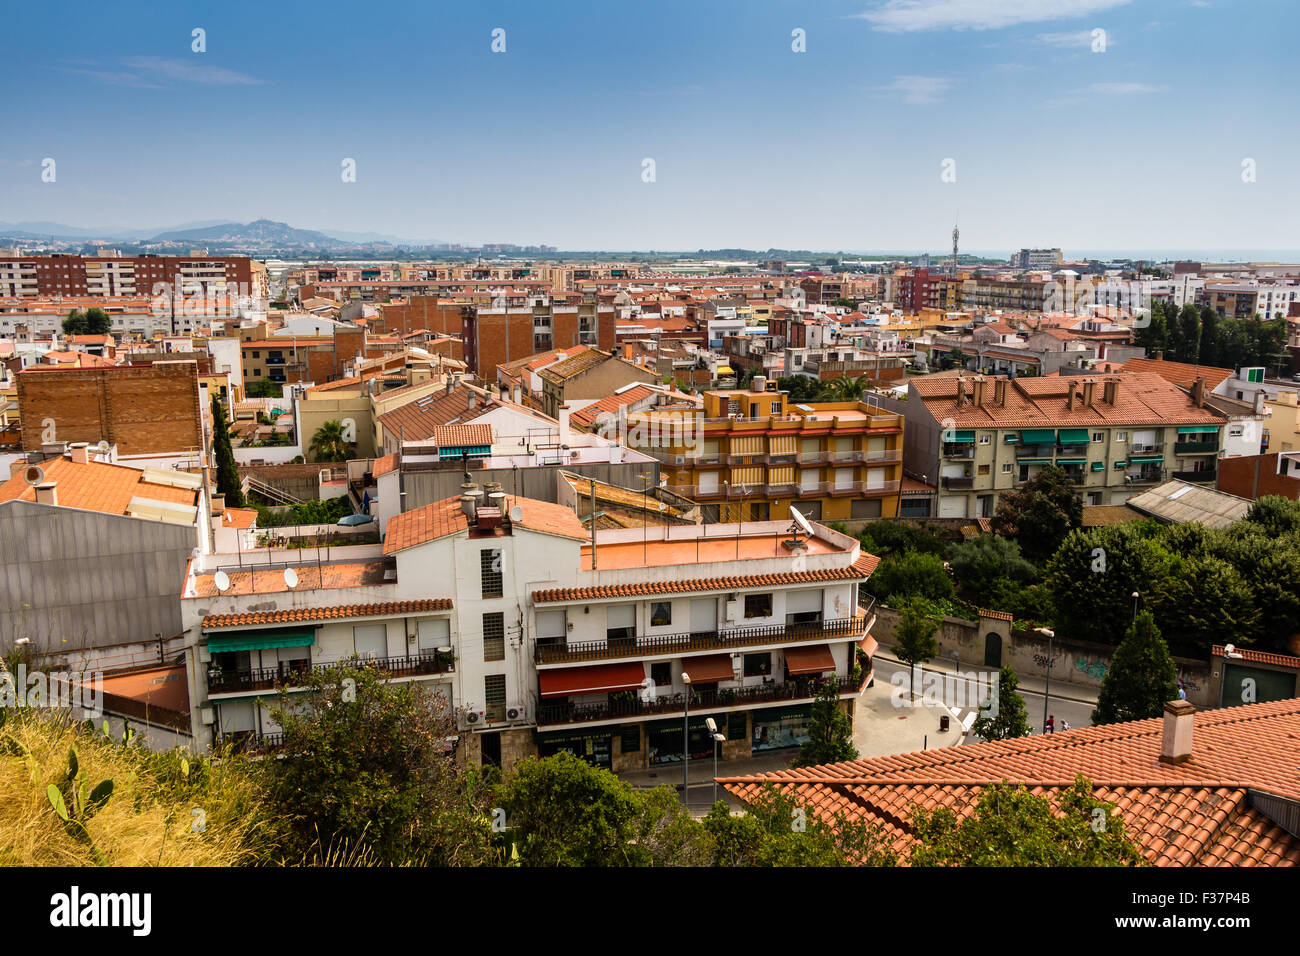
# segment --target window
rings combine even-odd
[[[486,549],[480,552],[480,568],[483,599],[503,597],[502,566],[502,549]]]
[[[1013,464],[1008,462],[1001,465],[1001,472],[1004,474],[1008,474],[1012,472],[1013,468]]]
[[[632,604],[608,606],[606,612],[607,642],[611,645],[634,641],[636,629],[636,606]]]
[[[1115,438],[1116,442],[1127,442],[1127,432],[1121,431],[1116,433]]]
[[[1104,441],[1105,437],[1104,432],[1092,432],[1092,443],[1100,443]]]
[[[506,675],[487,675],[484,679],[484,689],[486,720],[491,721],[500,721],[506,718]]]
[[[745,654],[744,659],[744,675],[748,677],[767,676],[771,671],[771,653],[759,653],[757,654]]]
[[[430,653],[435,651],[440,647],[450,647],[450,623],[448,619],[433,619],[418,622],[418,645],[421,653]]]
[[[483,637],[484,661],[499,661],[505,659],[504,632],[504,615],[500,612],[483,614]]]
[[[624,727],[620,736],[621,748],[621,752],[625,754],[637,752],[641,751],[641,729],[639,725],[634,725],[630,727]]]
[[[650,625],[654,627],[667,626],[671,625],[672,620],[671,607],[671,602],[652,602],[650,612]]]
[[[670,687],[672,683],[672,677],[671,662],[651,662],[651,678],[656,688],[661,687]]]
[[[991,440],[990,434],[986,433],[981,433],[978,438],[978,444],[982,445],[986,445],[990,444]]]
[[[745,594],[744,613],[745,618],[768,617],[772,616],[772,594]]]
[[[361,657],[386,657],[386,626],[382,623],[354,626],[354,640],[356,654]]]
[[[982,476],[990,474],[990,465],[986,464],[981,464],[977,466],[977,471],[978,475]]]

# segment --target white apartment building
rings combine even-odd
[[[196,559],[185,585],[183,614],[192,636],[189,665],[196,730],[201,742],[245,739],[255,746],[275,746],[280,730],[269,713],[279,684],[293,686],[297,675],[358,656],[395,681],[421,681],[442,694],[456,713],[462,751],[469,759],[510,766],[523,756],[567,751],[618,772],[680,761],[688,690],[692,757],[713,755],[705,718],[712,717],[725,733],[724,759],[795,745],[805,740],[812,698],[823,681],[834,681],[846,711],[872,680],[871,600],[858,591],[878,563],[852,538],[815,523],[811,537],[779,522],[600,531],[596,542],[567,506],[494,494],[489,505],[476,485],[466,485],[463,494],[391,518],[383,544],[346,549],[349,554],[321,564],[300,553],[286,563],[239,567],[231,554]]]

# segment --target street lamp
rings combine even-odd
[[[689,807],[689,701],[691,690],[691,679],[687,671],[682,671],[682,679],[685,686],[684,703],[684,726],[683,749],[684,778],[683,799],[684,806]]]
[[[1048,659],[1044,698],[1043,725],[1043,733],[1046,733],[1046,726],[1048,715],[1048,711],[1050,691],[1050,675],[1053,656],[1051,642],[1055,635],[1053,630],[1044,628],[1040,629],[1040,633],[1046,635],[1048,639]]]
[[[1136,616],[1138,608],[1138,602],[1141,594],[1137,591],[1133,591],[1132,596],[1134,603],[1133,618],[1134,624],[1136,621]]]
[[[715,757],[714,762],[713,785],[713,796],[712,803],[717,803],[717,797],[718,755],[720,744],[725,738],[718,730],[717,725],[714,719],[710,717],[706,721],[706,725],[711,736],[714,742]]]

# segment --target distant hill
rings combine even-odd
[[[247,223],[226,223],[208,227],[167,231],[150,237],[149,242],[201,242],[226,246],[239,245],[278,247],[330,248],[351,245],[352,243],[315,231],[294,228],[285,223],[262,219]]]

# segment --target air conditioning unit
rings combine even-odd
[[[212,707],[201,707],[199,710],[200,721],[202,724],[209,725],[213,724],[215,721],[214,711]]]
[[[463,727],[472,728],[479,726],[485,722],[485,713],[481,711],[466,710],[461,717],[461,723]]]
[[[516,704],[507,709],[507,719],[511,721],[526,721],[528,717],[526,705],[522,704]]]
[[[736,623],[739,613],[739,601],[732,599],[725,602],[725,616],[728,623]]]

